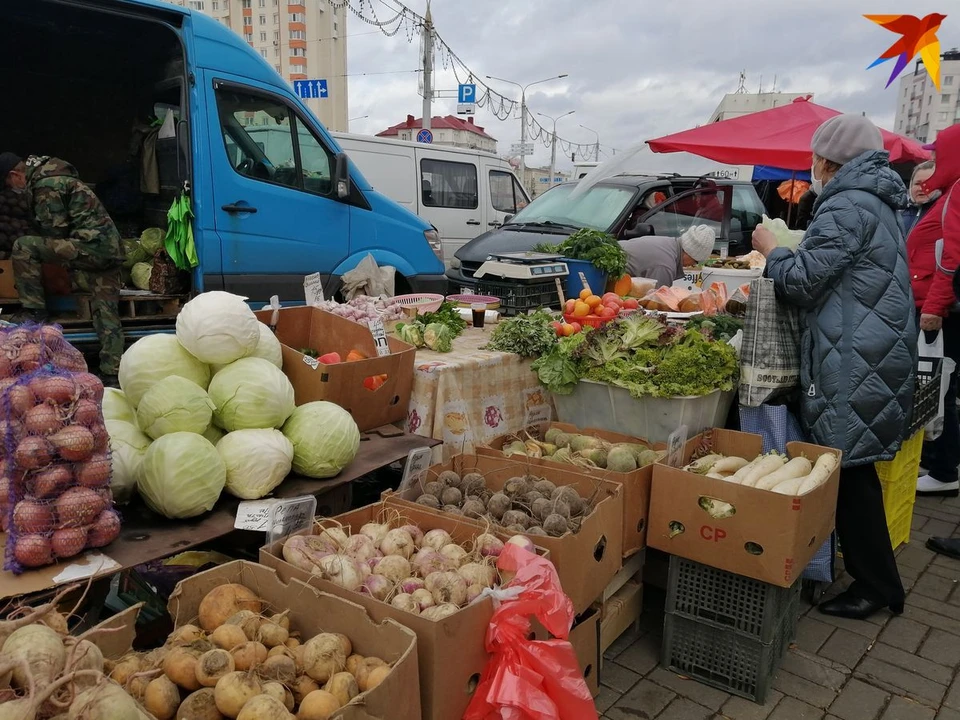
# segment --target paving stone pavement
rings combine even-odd
[[[960,720],[960,562],[940,556],[926,549],[923,543],[934,534],[960,537],[960,500],[940,498],[917,498],[910,542],[897,550],[897,558],[907,595],[904,614],[895,617],[885,611],[864,622],[825,617],[804,601],[796,638],[783,660],[763,706],[678,675],[658,665],[663,623],[664,593],[647,586],[639,628],[626,631],[605,653],[596,705],[603,720]],[[826,598],[842,590],[850,580],[842,574],[825,593]]]

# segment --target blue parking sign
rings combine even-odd
[[[469,103],[476,103],[476,84],[460,84],[458,88],[458,103],[462,104]]]

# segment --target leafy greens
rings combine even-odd
[[[486,348],[491,350],[514,353],[524,357],[538,357],[550,351],[557,341],[556,334],[550,324],[554,318],[543,310],[527,315],[520,315],[504,320],[497,325]]]

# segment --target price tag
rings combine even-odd
[[[414,450],[409,453],[404,469],[402,479],[398,489],[398,493],[402,493],[416,482],[420,480],[430,466],[432,457],[432,449],[428,447],[422,447]]]
[[[321,276],[319,272],[306,276],[303,283],[304,289],[305,301],[308,306],[318,306],[325,301],[324,293],[322,287]]]
[[[524,427],[528,427],[551,421],[553,413],[552,408],[549,404],[540,404],[526,408],[524,418]]]
[[[375,344],[378,356],[384,356],[390,354],[389,344],[387,340],[386,333],[382,320],[378,319],[369,321],[368,325]]]
[[[729,251],[728,245],[725,244],[720,247],[720,258],[725,261],[728,257]]]
[[[687,441],[687,435],[688,429],[686,425],[682,425],[668,437],[668,464],[673,467],[680,467],[683,459],[683,451]]]
[[[316,510],[316,499],[313,495],[281,500],[273,499],[240,502],[234,526],[236,529],[267,532],[269,541],[311,526]]]
[[[320,364],[318,359],[307,355],[302,355],[302,359],[304,363],[314,370],[317,370]]]

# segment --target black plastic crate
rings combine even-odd
[[[672,671],[725,691],[763,704],[783,656],[796,633],[797,614],[788,615],[777,629],[771,643],[764,643],[706,622],[701,622],[671,612],[665,615],[661,663]]]
[[[716,627],[735,631],[748,638],[768,644],[773,641],[785,618],[792,616],[795,620],[798,613],[801,584],[800,579],[790,588],[782,588],[676,556],[671,556],[668,580],[666,612],[709,623]]]
[[[499,298],[501,303],[499,311],[502,315],[509,316],[524,314],[528,311],[559,304],[556,283],[552,280],[544,282],[525,283],[519,282],[500,282],[482,281],[477,285],[476,293],[482,295],[487,295]]]
[[[918,363],[913,406],[911,416],[911,421],[906,436],[911,437],[920,430],[937,415],[939,407],[939,397],[943,359],[921,357]]]

